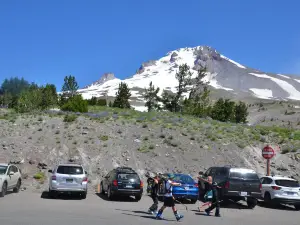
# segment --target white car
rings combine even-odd
[[[15,193],[19,192],[21,185],[22,180],[21,179],[21,173],[18,167],[14,165],[6,164],[0,164],[0,197],[4,197],[6,195],[7,191],[13,189],[13,190]]]
[[[294,206],[296,210],[300,210],[300,186],[298,181],[294,179],[288,177],[280,176],[263,176],[261,179],[262,187],[262,191],[261,193],[265,203],[268,204],[274,203],[283,204],[287,204],[294,205]]]

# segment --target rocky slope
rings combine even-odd
[[[64,114],[60,112],[53,112],[37,115],[18,115],[0,111],[0,157],[2,162],[11,162],[19,165],[23,172],[24,186],[30,191],[42,191],[48,188],[48,175],[47,170],[60,162],[65,162],[69,160],[82,163],[89,173],[90,186],[91,192],[103,175],[116,166],[132,166],[142,177],[146,171],[156,171],[160,172],[171,171],[189,173],[195,177],[198,172],[214,165],[234,165],[252,168],[261,173],[265,172],[265,163],[261,156],[261,148],[268,143],[272,144],[278,153],[272,161],[272,173],[289,175],[299,178],[300,174],[300,133],[291,133],[287,130],[264,129],[251,126],[221,123],[207,119],[197,119],[190,117],[181,117],[168,113],[158,113],[150,114],[133,111],[112,111],[104,108],[100,110],[96,109],[91,113],[79,115],[74,122],[64,122]],[[42,179],[37,180],[33,178],[36,173],[42,174]],[[278,149],[278,142],[282,152]]]
[[[300,77],[294,76],[290,76],[279,74],[266,73],[240,64],[232,60],[221,54],[211,47],[205,46],[199,46],[191,48],[183,48],[169,52],[167,55],[157,60],[152,60],[142,64],[137,73],[127,79],[122,81],[128,84],[132,91],[132,105],[139,110],[144,110],[142,94],[144,90],[149,84],[151,80],[154,85],[160,87],[162,94],[162,90],[176,91],[177,80],[175,79],[175,75],[178,70],[179,65],[185,63],[189,65],[195,77],[198,69],[202,66],[206,66],[208,71],[207,75],[203,80],[209,82],[210,87],[215,92],[217,96],[227,96],[232,98],[241,99],[249,98],[272,99],[300,100]],[[87,99],[93,96],[100,97],[104,95],[110,96],[114,96],[119,84],[121,80],[110,76],[111,79],[103,79],[108,75],[104,75],[104,78],[99,82],[82,89],[78,91]]]

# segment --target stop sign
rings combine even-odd
[[[263,148],[262,152],[262,156],[266,159],[271,159],[273,156],[274,158],[275,152],[272,147],[268,146],[267,146]]]

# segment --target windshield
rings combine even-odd
[[[234,172],[230,172],[230,178],[240,179],[249,180],[259,180],[259,178],[256,173],[248,173]]]
[[[187,183],[189,184],[191,183],[195,183],[195,181],[188,175],[177,175],[175,174],[174,182],[175,181],[183,183]]]
[[[7,166],[0,166],[0,175],[2,175],[6,174]]]
[[[137,174],[133,173],[119,173],[118,176],[118,180],[128,180],[133,179],[138,181],[139,180],[139,176]]]
[[[83,174],[83,169],[82,167],[74,166],[59,166],[57,170],[57,173],[62,174]]]
[[[275,180],[275,184],[279,186],[286,187],[300,187],[299,183],[297,181],[291,180]]]

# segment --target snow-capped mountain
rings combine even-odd
[[[121,81],[126,82],[131,90],[134,106],[138,109],[142,110],[143,102],[142,93],[148,86],[151,81],[156,86],[160,87],[160,95],[164,89],[175,92],[178,84],[175,75],[178,70],[179,65],[186,63],[189,66],[195,78],[198,70],[201,66],[206,66],[207,70],[207,75],[203,80],[209,82],[210,87],[218,91],[224,91],[229,93],[237,98],[246,97],[250,96],[263,99],[275,99],[300,100],[300,77],[277,74],[267,73],[256,70],[240,64],[230,59],[219,53],[213,48],[206,46],[199,46],[191,48],[183,48],[167,53],[167,55],[157,60],[152,60],[142,64],[137,73],[127,79],[121,80],[112,75],[105,74],[100,80],[84,88],[79,90],[84,99],[88,99],[94,96],[98,97],[105,96],[115,96],[118,86]]]

